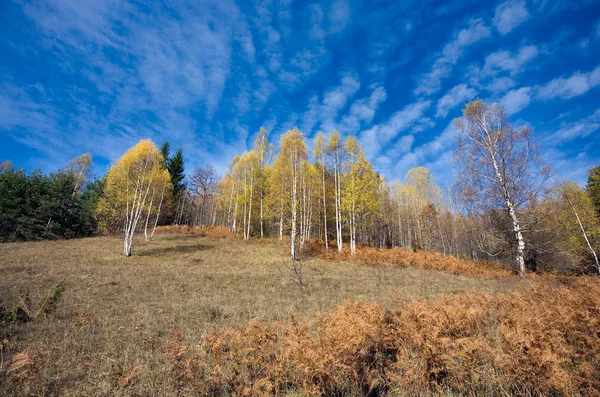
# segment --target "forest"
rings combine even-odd
[[[221,178],[209,164],[185,173],[183,151],[171,155],[168,141],[159,148],[149,140],[139,142],[114,163],[106,175],[90,179],[91,155],[85,154],[71,161],[66,168],[46,176],[37,170],[29,174],[3,162],[0,173],[0,239],[4,242],[30,240],[83,237],[98,234],[124,234],[124,253],[129,257],[134,234],[141,231],[149,241],[158,225],[186,225],[192,227],[223,227],[243,238],[274,238],[289,241],[291,259],[296,259],[308,243],[318,242],[328,249],[349,249],[354,256],[358,246],[434,251],[455,257],[498,262],[522,275],[526,270],[539,272],[600,273],[597,251],[600,240],[600,166],[590,169],[586,187],[560,177],[539,157],[540,150],[527,127],[516,129],[510,122],[503,107],[478,100],[466,105],[462,118],[455,120],[457,143],[454,155],[457,178],[452,186],[440,186],[425,167],[412,168],[402,178],[388,180],[379,174],[367,159],[357,138],[333,131],[328,134],[319,131],[308,148],[307,139],[297,127],[280,136],[279,142],[271,142],[268,131],[261,127],[251,149],[232,158],[228,170]]]

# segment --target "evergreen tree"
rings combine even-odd
[[[160,150],[160,151],[163,157],[165,165],[165,168],[168,168],[168,164],[170,157],[170,145],[168,141],[166,141],[161,145]]]
[[[178,149],[176,153],[173,157],[168,160],[167,164],[167,168],[169,172],[171,178],[171,182],[173,186],[173,197],[177,198],[182,191],[185,187],[183,180],[185,177],[184,171],[185,171],[183,158],[182,149]]]

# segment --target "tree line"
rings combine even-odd
[[[591,168],[586,189],[574,182],[558,178],[543,161],[527,127],[517,128],[510,123],[504,107],[477,100],[465,106],[462,118],[455,120],[457,147],[454,153],[457,181],[453,186],[441,188],[426,167],[410,169],[402,179],[388,180],[381,176],[367,159],[359,142],[354,136],[343,137],[338,131],[316,134],[309,149],[306,136],[296,127],[281,136],[277,145],[270,142],[268,132],[261,127],[252,149],[233,158],[224,176],[220,178],[211,166],[199,167],[185,178],[182,150],[171,156],[168,142],[158,148],[149,140],[141,141],[113,164],[106,176],[92,181],[85,180],[89,169],[75,161],[65,169],[45,177],[38,170],[27,176],[23,170],[5,164],[0,172],[0,235],[3,241],[86,236],[97,232],[120,233],[124,234],[124,254],[130,255],[134,233],[143,231],[147,239],[151,239],[156,226],[162,224],[225,227],[242,238],[267,237],[289,240],[290,257],[296,260],[309,241],[320,241],[327,249],[348,250],[354,255],[359,245],[431,250],[447,255],[502,262],[512,266],[521,276],[526,270],[600,271],[596,252],[600,241],[600,167]]]

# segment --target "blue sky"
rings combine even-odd
[[[101,174],[137,140],[151,138],[158,144],[167,139],[174,148],[183,148],[188,171],[199,165],[212,164],[222,174],[233,155],[250,148],[261,124],[271,132],[274,141],[288,129],[297,125],[310,140],[319,129],[357,136],[377,170],[390,179],[402,178],[408,168],[426,165],[441,183],[452,181],[453,120],[467,101],[476,97],[505,104],[515,125],[529,124],[543,148],[543,155],[558,173],[584,183],[587,170],[600,162],[600,1],[525,0],[493,1],[399,1],[387,2],[340,0],[320,2],[281,0],[251,1],[207,0],[189,2],[167,1],[77,0],[29,1],[0,1],[0,161],[11,159],[16,166],[54,171],[82,152],[93,153],[95,174]]]

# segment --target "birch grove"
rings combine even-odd
[[[269,237],[289,239],[290,257],[298,260],[308,245],[323,244],[326,250],[334,239],[337,249],[355,255],[361,245],[435,251],[443,254],[512,263],[519,275],[542,266],[548,270],[553,262],[572,268],[588,262],[598,273],[597,254],[600,231],[592,202],[581,188],[559,195],[548,194],[546,180],[548,169],[539,159],[527,127],[516,129],[510,124],[503,107],[474,101],[465,108],[464,117],[455,122],[458,144],[454,157],[458,172],[456,185],[444,188],[439,186],[427,168],[421,166],[410,169],[401,179],[388,180],[378,173],[366,157],[359,140],[352,136],[344,137],[334,129],[328,134],[320,132],[314,137],[312,154],[308,152],[306,136],[296,127],[280,136],[276,151],[269,141],[269,133],[262,127],[258,132],[251,150],[233,158],[225,175],[219,180],[211,166],[197,168],[173,202],[173,190],[160,155],[150,141],[143,141],[126,153],[111,169],[107,177],[107,188],[97,207],[99,225],[108,231],[121,230],[124,235],[124,253],[130,256],[134,233],[141,229],[148,240],[152,239],[163,210],[175,223],[197,227],[223,226],[245,239]]]

